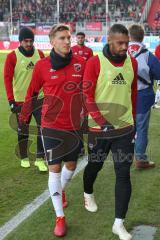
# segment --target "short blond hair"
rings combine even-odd
[[[54,37],[57,32],[66,31],[64,30],[70,31],[70,27],[68,25],[62,24],[58,24],[54,25],[51,29],[49,33],[49,36],[50,40]]]

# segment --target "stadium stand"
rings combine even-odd
[[[13,21],[15,21],[19,20],[22,22],[28,23],[35,22],[49,22],[53,20],[55,16],[56,10],[56,1],[46,0],[36,0],[38,1],[32,0],[27,0],[21,1],[23,0],[17,0],[15,5],[13,9]],[[18,12],[19,14],[19,15],[17,14]]]
[[[0,22],[3,21],[4,21],[8,18],[9,12],[9,1],[7,0],[0,0],[0,7],[1,5],[0,10]]]
[[[36,23],[51,24],[58,22],[62,22],[69,23],[74,32],[76,28],[77,23],[81,28],[85,22],[99,22],[106,23],[106,0],[74,0],[76,1],[68,0],[59,0],[59,15],[57,12],[57,0],[12,0],[12,7],[13,11],[12,20],[14,24],[25,23],[31,23],[38,24]],[[109,14],[107,18],[109,22],[139,22],[143,13],[144,7],[147,0],[108,0],[108,4]],[[156,35],[160,28],[160,0],[153,0],[147,19],[143,21],[144,28],[147,35]],[[6,22],[10,21],[10,7],[9,0],[0,0],[0,22]]]
[[[115,20],[116,21],[134,21],[138,22],[139,21],[144,8],[145,2],[147,1],[143,0],[132,0],[134,1],[127,0],[129,1],[121,0],[122,1],[114,0],[109,0],[109,6],[110,14],[110,18]]]
[[[154,29],[155,29],[159,30],[160,28],[160,1],[153,1],[152,6],[150,10],[150,12],[148,18],[148,22],[150,26]]]
[[[77,0],[74,1],[70,0],[59,0],[59,18],[60,22],[82,22],[87,21],[106,22],[106,0],[81,0],[83,1]],[[36,0],[38,1],[32,0],[13,0],[13,21],[30,22],[28,23],[35,22],[53,22],[53,19],[57,18],[57,0]],[[126,21],[127,20],[132,20],[137,21],[140,19],[143,8],[146,0],[120,0],[122,1],[116,0],[108,0],[108,7],[110,12],[109,17],[117,21],[122,20]],[[2,7],[0,10],[0,21],[5,21],[8,14],[9,16],[9,0],[0,0],[0,4]]]

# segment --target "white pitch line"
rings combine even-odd
[[[0,228],[0,240],[2,240],[10,233],[15,229],[35,211],[43,204],[44,204],[44,202],[48,200],[50,196],[49,197],[49,192],[50,191],[46,190],[44,192],[35,199],[29,204],[26,205],[17,215],[12,218],[1,227]],[[73,177],[74,177],[86,166],[87,162],[87,157],[85,156],[78,164],[75,172]]]

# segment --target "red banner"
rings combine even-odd
[[[19,42],[16,42],[12,41],[14,42],[8,41],[0,41],[0,50],[10,50],[15,49],[19,46]]]
[[[8,41],[0,41],[0,50],[13,50],[17,48],[19,46],[19,42],[11,41],[12,42]],[[52,47],[48,41],[48,43],[46,42],[35,42],[34,44],[35,48],[43,50],[50,50]]]
[[[100,22],[89,22],[85,24],[85,29],[91,31],[102,31],[102,23]]]
[[[37,35],[48,35],[50,31],[51,27],[45,28],[41,26],[40,26],[36,28],[35,33]]]

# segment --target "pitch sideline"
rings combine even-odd
[[[48,200],[50,196],[48,190],[46,190],[36,198],[29,204],[26,205],[17,215],[10,219],[10,220],[0,227],[0,240],[2,240],[10,233],[14,230],[25,220],[30,216],[31,216],[33,212],[37,210],[40,206],[44,204],[44,202]],[[87,156],[85,156],[78,164],[75,172],[73,176],[74,177],[86,166],[87,162]]]

